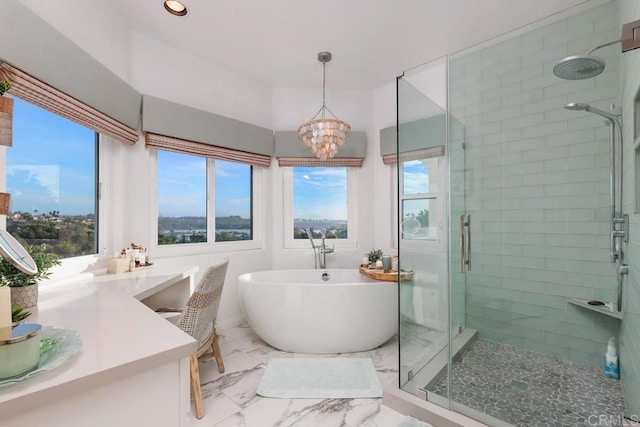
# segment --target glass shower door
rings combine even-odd
[[[447,376],[426,386],[427,399],[437,403],[438,397],[448,400],[451,409],[495,426],[502,422],[517,425],[588,425],[588,415],[621,414],[624,409],[619,382],[603,379],[602,369],[608,338],[617,336],[620,321],[576,305],[576,301],[616,301],[616,265],[610,262],[609,159],[609,129],[602,119],[592,114],[564,109],[567,103],[587,103],[603,110],[616,103],[619,49],[601,50],[607,62],[606,74],[594,79],[572,81],[557,79],[551,71],[555,62],[583,46],[595,46],[618,37],[615,1],[564,17],[558,16],[451,56],[449,63],[449,147],[451,214],[450,252],[451,362]],[[583,33],[584,28],[597,26],[603,31]]]
[[[398,140],[397,167],[398,220],[399,228],[397,235],[401,270],[415,272],[412,280],[400,282],[400,333],[400,388],[425,399],[425,386],[443,375],[448,368],[450,331],[449,308],[449,231],[447,191],[448,183],[446,95],[446,60],[442,59],[408,72],[397,80],[397,136]],[[446,399],[441,404],[447,405]]]

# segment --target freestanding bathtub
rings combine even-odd
[[[365,351],[382,345],[397,332],[398,289],[396,283],[376,281],[361,275],[358,270],[338,269],[288,270],[266,271],[242,274],[239,278],[239,296],[241,307],[250,326],[258,336],[270,345],[283,351],[299,353],[341,353]],[[323,274],[328,274],[328,280],[323,281]]]

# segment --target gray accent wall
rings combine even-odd
[[[401,124],[402,138],[402,145],[401,150],[404,152],[445,145],[446,114],[438,115]],[[396,153],[398,149],[397,140],[397,126],[380,129],[380,148],[382,156]]]
[[[143,98],[142,121],[142,130],[162,135],[253,153],[271,156],[273,154],[274,138],[272,130],[248,123],[215,114],[144,94]]]
[[[619,38],[617,2],[611,2],[586,11],[452,57],[450,64],[450,109],[452,116],[464,126],[465,174],[461,177],[459,164],[452,169],[452,194],[460,194],[459,179],[466,179],[464,204],[456,200],[451,212],[465,208],[472,218],[472,270],[466,276],[466,285],[459,274],[452,275],[452,291],[457,302],[464,301],[467,326],[478,329],[481,336],[559,357],[602,367],[608,339],[618,334],[619,321],[566,303],[568,297],[616,301],[616,273],[609,255],[609,131],[601,118],[589,113],[564,110],[567,102],[586,102],[604,110],[617,101],[620,46],[602,49],[597,53],[607,61],[606,71],[596,78],[577,81],[560,80],[551,73],[556,61],[570,54],[582,54],[591,47]],[[461,306],[454,305],[454,316],[458,317]],[[465,296],[456,297],[463,288]]]

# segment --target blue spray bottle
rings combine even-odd
[[[609,340],[607,350],[605,357],[606,363],[605,361],[604,373],[606,377],[612,378],[619,379],[619,372],[618,359],[615,344],[615,338],[611,337]]]

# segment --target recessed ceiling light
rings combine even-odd
[[[172,0],[164,0],[164,6],[165,10],[170,13],[177,16],[186,16],[188,11],[186,6],[182,3],[178,1]]]

